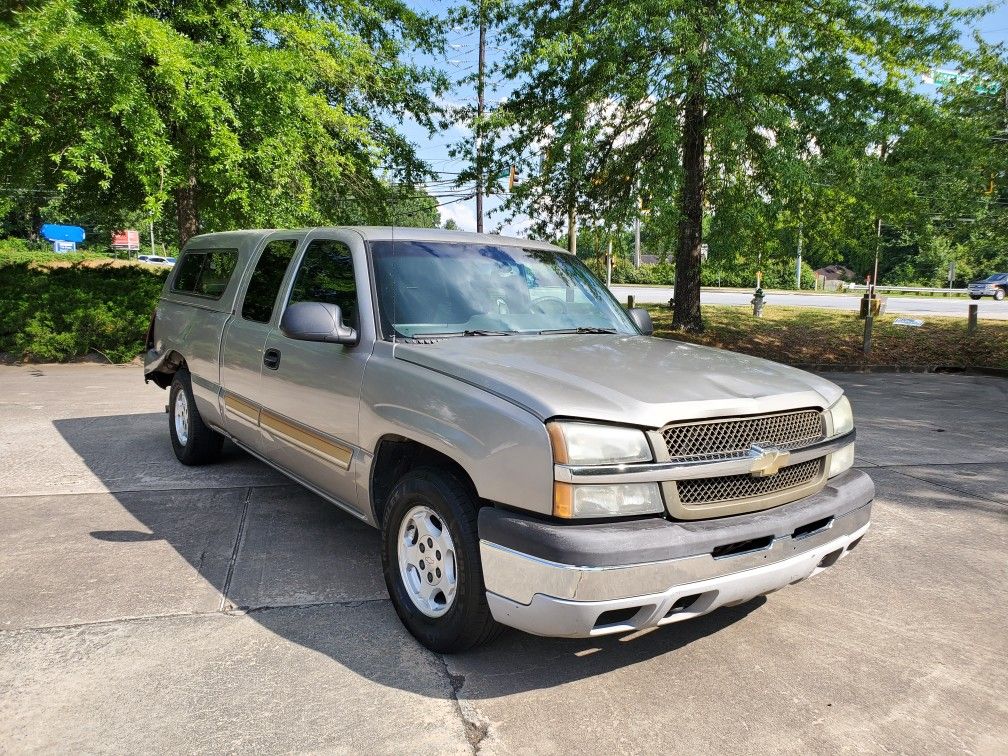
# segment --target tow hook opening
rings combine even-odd
[[[717,559],[769,549],[773,542],[774,536],[770,535],[761,538],[749,539],[715,547],[711,553],[713,558]]]
[[[834,518],[831,516],[807,524],[799,527],[794,530],[791,536],[793,540],[797,540],[830,528],[832,525]]]

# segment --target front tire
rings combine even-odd
[[[214,460],[219,456],[224,438],[207,426],[202,420],[195,403],[191,386],[191,379],[188,369],[182,368],[176,372],[171,385],[169,396],[169,429],[174,452],[178,460],[183,464],[192,466],[204,464]]]
[[[980,300],[982,295],[978,295],[970,294],[969,296],[971,300]]]
[[[427,467],[408,472],[397,483],[390,495],[382,528],[382,563],[386,585],[395,610],[410,633],[425,647],[437,653],[457,653],[489,641],[502,629],[493,619],[486,598],[479,555],[477,528],[477,504],[469,488],[453,475],[439,468]]]

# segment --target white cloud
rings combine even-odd
[[[452,219],[458,226],[460,230],[469,231],[475,231],[476,227],[476,219],[474,209],[468,206],[468,202],[453,202],[438,208],[441,217],[442,225],[449,219]]]

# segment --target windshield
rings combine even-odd
[[[415,241],[402,242],[380,241],[371,243],[382,329],[386,338],[397,337],[534,334],[561,332],[639,333],[604,285],[576,258],[558,252],[501,245]]]

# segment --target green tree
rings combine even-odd
[[[389,217],[385,222],[400,226],[419,228],[437,228],[440,224],[440,217],[437,200],[425,190],[408,187],[402,187],[395,190],[390,207]]]
[[[424,174],[424,166],[395,126],[404,111],[432,129],[437,112],[429,95],[443,86],[442,78],[408,61],[413,50],[431,51],[441,44],[441,27],[398,0],[364,3],[329,0],[179,0],[175,2],[80,0],[40,0],[13,3],[0,16],[0,175],[6,191],[0,198],[0,217],[29,204],[20,214],[35,223],[44,207],[61,217],[146,215],[174,217],[180,243],[199,231],[246,226],[275,226],[353,221],[388,222],[395,213],[387,179],[410,185]]]
[[[566,204],[615,226],[634,215],[639,195],[649,196],[665,233],[674,239],[676,277],[674,326],[689,330],[701,330],[699,291],[704,218],[746,205],[761,222],[751,230],[758,244],[769,243],[767,217],[786,212],[794,219],[804,217],[816,169],[843,165],[842,159],[885,144],[925,105],[913,85],[918,72],[959,57],[959,29],[978,15],[921,0],[749,0],[724,4],[708,0],[551,0],[516,0],[509,31],[513,48],[503,69],[520,81],[497,123],[517,161],[525,161],[521,193],[515,192],[512,205],[559,226],[558,205]],[[798,184],[788,184],[787,176],[802,176]]]

